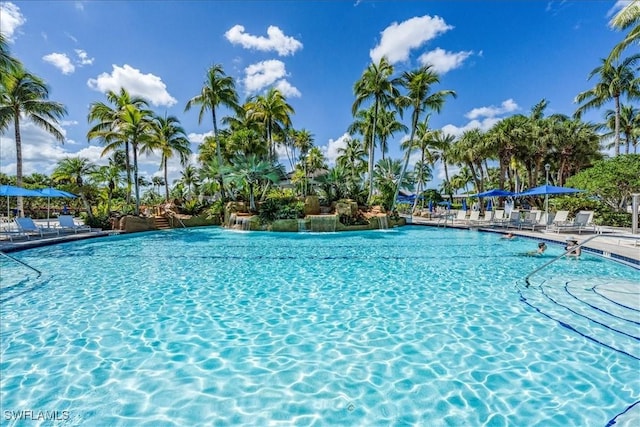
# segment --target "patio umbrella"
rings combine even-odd
[[[428,208],[429,212],[433,212],[433,202],[434,201],[430,200],[428,202]]]
[[[10,217],[9,197],[16,197],[20,196],[25,197],[41,197],[41,195],[38,191],[26,189],[25,188],[9,185],[0,185],[0,196],[7,196],[7,217]]]
[[[581,192],[584,191],[578,189],[566,187],[562,187],[547,185],[543,185],[541,186],[535,187],[520,193],[515,194],[516,197],[529,196],[546,195],[569,194]]]
[[[462,202],[462,210],[466,211],[467,209],[467,204],[466,199],[463,199]]]
[[[493,189],[480,193],[476,194],[477,197],[503,197],[512,196],[515,194],[511,192],[506,190],[498,189]]]
[[[488,211],[492,211],[492,201],[490,198],[487,203],[487,206],[486,210]]]
[[[47,188],[37,190],[40,197],[47,197],[47,226],[49,229],[50,223],[49,224],[50,215],[50,198],[53,197],[70,198],[74,198],[79,197],[74,194],[61,190],[51,187]]]

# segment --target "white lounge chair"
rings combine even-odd
[[[37,226],[34,222],[30,217],[17,217],[13,220],[16,224],[18,231],[25,234],[29,237],[36,235],[40,237],[45,237],[48,235],[59,235],[59,231],[55,229],[45,228]]]
[[[73,217],[70,215],[61,215],[58,217],[59,221],[60,231],[73,231],[74,233],[83,232],[88,232],[92,231],[90,226],[76,224]]]
[[[465,210],[458,210],[456,216],[453,221],[459,223],[465,223],[467,218],[467,211]]]
[[[569,223],[554,225],[553,229],[556,233],[565,232],[578,232],[578,234],[581,234],[582,230],[586,230],[588,228],[592,228],[595,233],[595,227],[592,223],[593,215],[593,211],[580,211],[574,218],[573,222]]]
[[[503,209],[497,209],[496,211],[495,209],[490,225],[493,226],[504,226],[505,222],[508,221],[504,216],[505,212]]]
[[[469,224],[473,224],[479,221],[480,219],[480,211],[474,210],[470,213],[468,220],[467,218],[466,223]]]

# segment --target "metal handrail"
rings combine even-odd
[[[577,249],[580,249],[588,242],[599,237],[608,237],[628,239],[638,239],[638,236],[623,235],[619,234],[597,234],[588,238],[581,243],[558,256],[542,265],[531,272],[525,277],[526,287],[530,286],[529,278],[536,273],[558,260],[573,252]]]
[[[26,263],[15,258],[1,251],[0,250],[0,254],[7,258],[20,264],[34,271],[38,274],[37,278],[39,278],[42,274],[42,272]]]

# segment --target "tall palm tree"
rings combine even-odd
[[[428,110],[432,110],[436,112],[440,112],[447,96],[451,96],[456,97],[456,93],[451,90],[443,90],[431,93],[433,85],[439,83],[439,75],[432,70],[432,66],[428,65],[413,71],[408,71],[403,73],[401,79],[401,85],[406,88],[407,94],[399,100],[401,105],[412,108],[411,119],[411,133],[409,139],[410,143],[407,147],[404,158],[404,163],[395,193],[393,201],[393,206],[400,190],[400,186],[408,165],[411,153],[415,145],[414,139],[417,127],[424,113]]]
[[[265,139],[269,149],[269,161],[274,162],[277,160],[273,135],[277,132],[283,132],[283,130],[291,126],[291,115],[295,113],[293,107],[287,103],[284,95],[277,89],[271,88],[266,94],[252,97],[245,107],[249,118],[263,124],[265,131]]]
[[[92,210],[88,198],[88,193],[89,189],[86,185],[86,181],[97,171],[97,167],[89,159],[81,157],[69,157],[60,161],[52,173],[52,179],[57,182],[70,184],[73,192],[79,194],[89,217],[93,218]]]
[[[95,102],[90,105],[90,110],[88,116],[89,123],[96,122],[88,132],[87,135],[88,140],[98,139],[104,146],[101,156],[103,156],[110,152],[124,152],[124,156],[127,186],[126,203],[130,204],[132,187],[130,141],[120,132],[121,120],[121,115],[125,108],[130,105],[139,109],[146,109],[148,105],[147,101],[141,97],[131,95],[126,89],[122,87],[119,92],[111,91],[106,92],[106,96],[108,103],[99,102]]]
[[[338,148],[339,155],[336,160],[337,165],[343,168],[347,171],[349,179],[349,189],[353,192],[359,187],[361,175],[366,171],[367,165],[366,160],[365,162],[366,153],[361,143],[358,139],[349,138],[346,142],[346,147],[342,148],[343,147]]]
[[[187,199],[192,199],[195,194],[195,190],[197,190],[199,183],[199,175],[197,169],[192,165],[187,165],[181,172],[181,178],[178,180],[187,187]]]
[[[216,141],[216,150],[217,160],[219,165],[223,164],[220,144],[217,140],[218,133],[216,109],[220,106],[225,106],[237,111],[240,109],[238,102],[238,98],[233,79],[225,74],[222,65],[215,64],[208,69],[205,81],[201,90],[200,94],[190,99],[185,106],[185,111],[191,110],[192,106],[199,105],[200,109],[198,117],[198,123],[201,123],[206,111],[210,109],[213,123],[213,136]],[[224,186],[224,180],[222,168],[219,168],[219,181],[221,197],[223,201],[225,199]]]
[[[430,148],[434,147],[435,140],[434,136],[435,132],[429,129],[428,124],[429,116],[427,116],[424,121],[418,124],[415,134],[414,145],[415,148],[420,150],[420,158],[415,167],[417,185],[416,190],[416,194],[421,195],[424,190],[423,185],[430,179],[432,179],[432,168],[435,164],[436,158],[435,154],[431,152]],[[418,197],[416,197],[412,210],[415,210],[418,201]],[[410,141],[406,141],[402,148],[405,149],[410,149],[405,145],[408,145]]]
[[[442,162],[445,178],[443,185],[444,193],[450,195],[450,201],[452,201],[453,192],[449,184],[450,181],[449,176],[448,166],[450,159],[450,155],[451,147],[455,140],[455,136],[445,133],[441,130],[435,130],[433,136],[433,154],[436,160],[438,160]]]
[[[372,133],[369,136],[368,146],[369,152],[368,160],[369,188],[368,202],[370,202],[373,195],[373,184],[374,154],[378,115],[381,109],[385,109],[394,103],[400,95],[398,88],[399,82],[397,78],[391,78],[394,68],[384,56],[377,64],[373,63],[369,65],[360,78],[354,85],[354,93],[356,98],[352,106],[352,114],[355,116],[362,104],[367,101],[373,101]]]
[[[589,79],[597,75],[600,79],[594,87],[577,95],[575,102],[582,103],[576,111],[574,115],[579,119],[583,113],[587,110],[600,107],[613,99],[615,106],[615,139],[614,146],[615,156],[619,156],[620,132],[620,99],[624,94],[629,99],[637,99],[640,95],[640,80],[635,74],[637,67],[635,66],[636,62],[640,61],[640,53],[625,59],[617,66],[602,58],[602,64],[590,72]]]
[[[630,28],[629,32],[621,42],[616,45],[610,54],[608,60],[609,62],[617,60],[622,52],[630,45],[634,43],[638,44],[640,41],[640,0],[632,0],[615,15],[610,22],[611,27],[621,30]]]
[[[118,114],[118,126],[117,130],[111,132],[114,140],[125,140],[129,142],[133,156],[133,179],[135,194],[135,214],[139,216],[140,196],[140,190],[139,192],[140,183],[138,175],[138,159],[139,145],[146,143],[150,137],[151,125],[153,115],[152,110],[140,109],[134,105],[130,104],[124,107]]]
[[[0,133],[6,130],[13,123],[16,148],[16,186],[22,186],[23,174],[22,143],[20,126],[22,118],[26,118],[50,134],[57,140],[64,143],[64,135],[58,127],[58,121],[67,114],[66,108],[60,103],[48,100],[49,94],[49,89],[42,79],[28,72],[24,67],[19,65],[0,74]],[[17,207],[21,216],[23,213],[23,197],[18,197]]]
[[[189,141],[183,128],[180,126],[179,121],[175,116],[167,116],[166,113],[164,117],[159,116],[155,116],[151,124],[150,135],[142,149],[143,152],[147,152],[160,151],[161,157],[160,168],[163,172],[165,187],[165,202],[169,202],[168,167],[168,162],[176,153],[180,160],[180,164],[184,167],[187,163],[192,152]]]

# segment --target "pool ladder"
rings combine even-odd
[[[600,237],[605,237],[623,239],[632,239],[637,240],[639,237],[635,235],[611,234],[597,234],[588,238],[581,243],[551,260],[542,265],[531,272],[525,277],[526,286],[524,287],[529,287],[531,283],[529,280],[531,276],[532,276],[549,265],[564,257],[578,248],[582,248],[584,245],[590,241]]]
[[[15,258],[1,251],[0,250],[0,254],[6,258],[10,260],[20,264],[32,270],[37,273],[37,277],[35,278],[39,278],[42,274],[42,272],[26,263]]]

